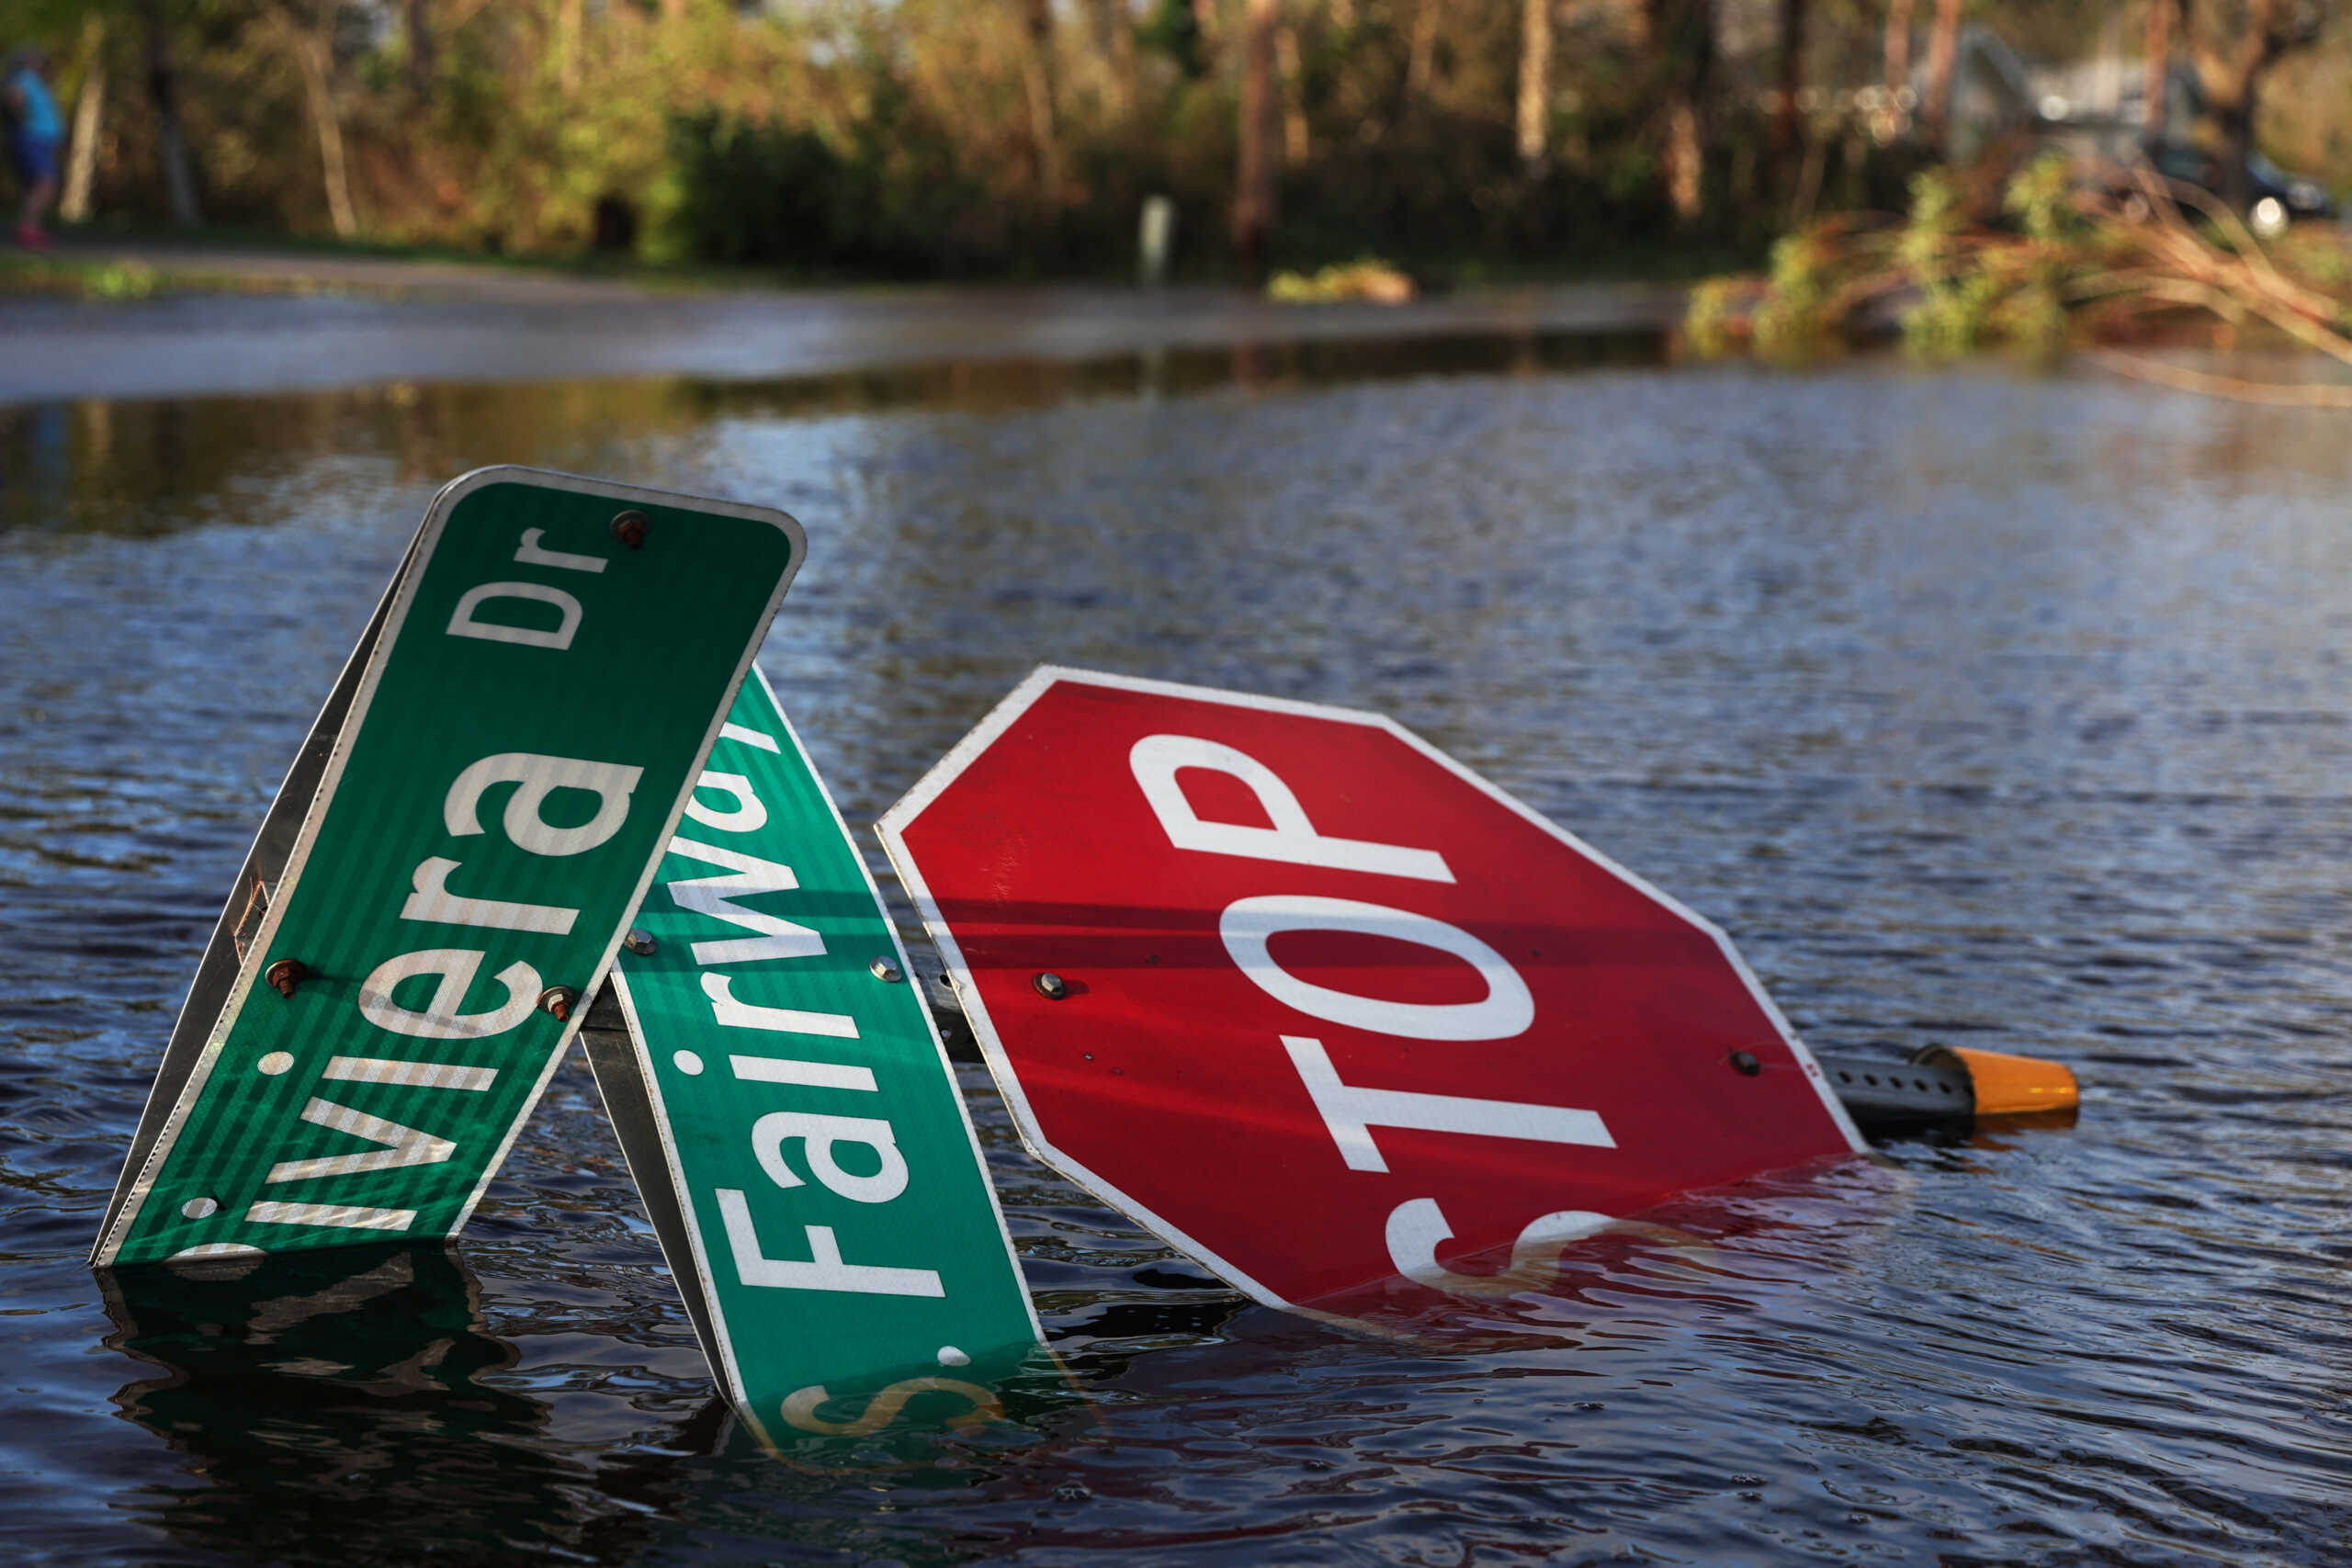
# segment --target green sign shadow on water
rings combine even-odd
[[[693,1536],[697,1517],[733,1506],[748,1476],[769,1496],[811,1504],[782,1508],[758,1528],[793,1550],[840,1550],[854,1532],[825,1505],[846,1476],[906,1489],[954,1488],[1046,1441],[1080,1401],[1047,1359],[1011,1374],[978,1369],[996,1404],[975,1419],[969,1403],[931,1391],[901,1397],[847,1380],[836,1433],[784,1427],[768,1441],[720,1399],[644,1404],[646,1426],[626,1441],[587,1445],[568,1435],[544,1382],[484,1309],[485,1290],[450,1242],[394,1242],[265,1255],[230,1255],[97,1271],[111,1331],[105,1343],[135,1364],[112,1404],[183,1461],[178,1474],[155,1473],[125,1506],[183,1551],[272,1561],[490,1562],[524,1554],[618,1563]],[[896,1411],[886,1423],[861,1420],[876,1393]],[[910,1540],[896,1554],[909,1561],[945,1561]]]
[[[675,1500],[686,1465],[723,1450],[731,1420],[718,1400],[632,1444],[629,1466],[586,1464],[554,1437],[550,1405],[511,1380],[518,1348],[487,1325],[478,1281],[447,1242],[394,1242],[265,1255],[229,1255],[98,1271],[102,1298],[114,1329],[106,1343],[140,1363],[140,1372],[113,1396],[118,1410],[186,1458],[186,1475],[142,1487],[134,1511],[185,1549],[271,1561],[481,1561],[551,1551],[617,1561],[650,1543],[656,1527],[648,1508]]]

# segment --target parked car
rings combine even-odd
[[[2261,239],[2276,239],[2296,220],[2335,218],[2337,209],[2325,188],[2317,180],[2285,171],[2260,152],[2249,154],[2244,168],[2250,197],[2246,215],[2249,225]],[[2220,158],[2207,150],[2189,143],[2165,142],[2145,149],[2152,165],[2163,175],[2219,195],[2225,187]]]

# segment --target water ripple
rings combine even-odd
[[[1257,386],[1111,378],[1088,397],[890,402],[867,386],[724,390],[668,382],[52,409],[0,420],[0,1259],[16,1395],[0,1443],[0,1525],[17,1559],[47,1563],[778,1562],[1561,1563],[2332,1563],[2352,1559],[2352,1346],[2342,1214],[2352,1175],[2351,534],[2341,524],[2352,449],[2328,417],[2219,407],[2132,388],[1854,367],[1806,377],[1649,367],[1333,382],[1279,367]],[[2059,1056],[2090,1087],[2072,1128],[1994,1128],[1698,1198],[1570,1251],[1553,1286],[1362,1336],[1252,1306],[1027,1159],[979,1070],[964,1083],[1064,1371],[1008,1397],[1021,1420],[836,1467],[775,1464],[729,1429],[582,1065],[566,1064],[456,1258],[403,1252],[379,1264],[376,1328],[239,1339],[188,1322],[160,1365],[153,1329],[186,1303],[110,1302],[80,1262],[196,954],[277,779],[438,477],[484,459],[541,462],[786,504],[809,526],[812,557],[763,660],[854,823],[867,823],[1035,662],[1051,660],[1386,709],[1726,926],[1816,1047],[1886,1056],[1939,1039]]]

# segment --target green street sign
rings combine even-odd
[[[98,1265],[292,1250],[451,1235],[462,1227],[569,1042],[670,839],[733,696],[806,550],[801,528],[783,513],[513,468],[467,474],[436,496],[391,587],[278,795],[193,985],[92,1258]]]
[[[861,1436],[906,1419],[954,1426],[988,1420],[1001,1409],[996,1390],[1037,1348],[1041,1334],[953,1071],[863,857],[758,671],[746,681],[640,911],[612,982],[617,1008],[599,1007],[582,1036],[622,1145],[711,1365],[745,1420],[771,1448],[802,1434]]]

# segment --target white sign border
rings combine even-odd
[[[1200,1260],[1261,1304],[1326,1316],[1282,1297],[1046,1140],[997,1032],[978,987],[904,838],[915,819],[1054,685],[1064,682],[1382,728],[1708,935],[1764,1011],[1854,1154],[1869,1147],[1812,1055],[1722,928],[1570,833],[1385,714],[1049,664],[1030,673],[876,822],[876,831],[943,959],[998,1089],[1011,1111],[1023,1145],[1042,1162],[1116,1206],[1172,1246]]]

